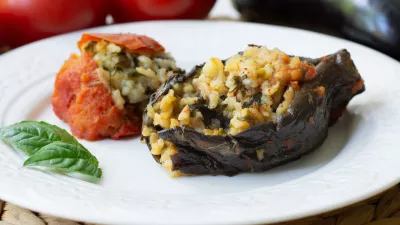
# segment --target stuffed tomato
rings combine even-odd
[[[70,126],[73,134],[78,137],[89,140],[95,140],[109,137],[115,139],[140,133],[141,127],[141,118],[144,106],[146,105],[151,94],[159,88],[162,83],[180,71],[176,66],[174,60],[158,42],[148,37],[132,34],[83,34],[78,44],[81,55],[72,54],[61,68],[56,77],[54,93],[52,99],[53,108],[56,115]]]

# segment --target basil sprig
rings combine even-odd
[[[30,157],[24,162],[24,166],[39,168],[48,168],[63,173],[78,173],[99,178],[102,176],[102,171],[99,167],[99,163],[95,156],[94,156],[70,134],[66,131],[54,125],[49,124],[45,122],[29,121],[24,121],[9,126],[0,128],[0,138],[14,147],[23,151]]]

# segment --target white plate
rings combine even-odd
[[[400,159],[398,127],[400,123],[400,94],[399,83],[400,64],[387,56],[357,44],[320,34],[282,27],[233,22],[203,22],[187,21],[175,22],[169,21],[125,24],[92,29],[88,32],[129,32],[145,34],[156,39],[172,52],[179,65],[187,69],[214,56],[225,58],[241,50],[249,43],[278,47],[290,54],[317,57],[345,48],[349,50],[365,81],[367,91],[352,101],[345,116],[329,132],[329,136],[321,148],[297,161],[264,173],[256,174],[243,174],[232,177],[218,176],[184,177],[171,180],[153,159],[146,147],[140,143],[139,138],[119,141],[82,142],[99,160],[104,172],[104,178],[99,185],[84,182],[60,175],[48,174],[22,167],[23,158],[4,143],[0,143],[0,198],[30,209],[76,220],[113,224],[231,224],[276,222],[308,216],[350,204],[382,191],[400,181]],[[68,129],[53,113],[50,102],[56,72],[70,53],[77,52],[76,43],[80,38],[81,31],[41,41],[15,50],[0,57],[0,126],[24,120],[44,120]]]

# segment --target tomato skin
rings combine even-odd
[[[123,109],[119,109],[116,105],[112,96],[111,91],[100,79],[98,72],[98,65],[93,58],[93,55],[82,50],[81,55],[72,54],[69,59],[65,61],[63,65],[57,74],[52,99],[53,110],[59,118],[68,123],[74,136],[88,140],[96,140],[110,137],[113,139],[118,139],[126,136],[137,135],[141,133],[142,115],[141,109],[137,105],[125,104]],[[143,53],[154,54],[165,52],[164,47],[150,37],[127,33],[91,34],[85,33],[78,42],[78,47],[82,49],[82,46],[90,41],[97,41],[104,40],[124,47],[134,54],[139,54]]]
[[[159,43],[155,40],[151,38],[146,36],[129,33],[112,33],[104,34],[106,33],[101,34],[97,33],[84,33],[81,38],[78,42],[78,49],[82,49],[83,45],[90,41],[99,41],[104,40],[115,44],[123,47],[131,51],[132,53],[139,54],[149,55],[150,56],[157,55],[162,52],[165,52],[165,48]]]
[[[90,27],[104,25],[105,23],[105,18],[108,13],[109,4],[109,0],[20,0],[0,0],[0,45],[8,45],[14,47],[37,40],[54,35]]]
[[[126,22],[135,21],[154,20],[177,19],[202,19],[206,17],[214,5],[217,0],[144,0],[114,0],[111,7],[112,9],[112,15],[115,22]]]
[[[92,56],[86,53],[82,53],[81,57],[73,54],[64,64],[57,75],[55,83],[55,90],[52,97],[53,110],[58,117],[69,124],[73,135],[79,138],[89,140],[97,140],[109,137],[116,139],[126,136],[136,135],[141,133],[141,114],[131,108],[126,107],[125,109],[121,110],[116,106],[109,90],[102,84],[94,85],[92,84],[100,82],[97,70],[98,67]]]

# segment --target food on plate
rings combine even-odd
[[[102,170],[96,157],[94,156],[81,144],[71,135],[63,129],[45,122],[31,121],[23,121],[4,127],[0,127],[0,140],[3,140],[15,148],[24,152],[29,158],[24,162],[23,166],[60,173],[72,176],[77,173],[81,176],[74,176],[89,181],[94,181],[102,177]]]
[[[158,42],[148,37],[134,34],[83,34],[78,44],[81,54],[72,54],[61,68],[56,77],[54,93],[52,99],[53,108],[56,115],[61,119],[69,124],[73,134],[79,138],[94,140],[110,137],[114,139],[136,134],[140,134],[142,112],[151,94],[165,81],[181,71],[175,64],[175,60],[164,49]]]
[[[170,78],[150,99],[143,116],[142,141],[147,144],[154,158],[166,169],[172,172],[172,176],[200,174],[219,174],[232,175],[242,172],[261,172],[299,158],[320,146],[328,135],[328,126],[336,121],[342,114],[351,99],[365,90],[363,81],[347,50],[341,50],[336,53],[315,59],[290,56],[277,49],[271,50],[263,46],[249,45],[244,51],[225,60],[212,58],[204,64],[194,67],[190,72]]]

